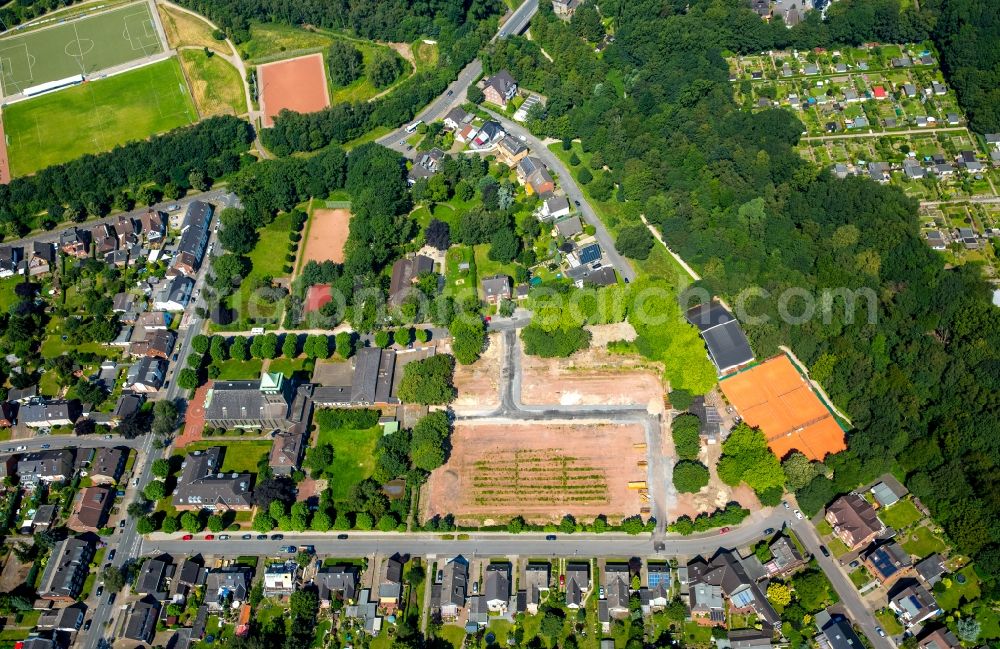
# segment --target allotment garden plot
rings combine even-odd
[[[139,2],[34,31],[16,34],[0,39],[0,80],[4,96],[16,95],[41,84],[80,75],[88,76],[105,69],[135,61],[163,52],[164,45],[154,23],[148,2]]]
[[[641,501],[640,488],[645,486],[647,477],[645,436],[643,426],[576,422],[565,424],[535,421],[484,423],[458,422],[452,435],[452,449],[448,462],[431,474],[424,496],[424,518],[453,513],[459,521],[482,523],[492,520],[503,521],[518,515],[537,522],[557,521],[569,512],[580,519],[603,514],[615,519],[637,514],[644,505]]]

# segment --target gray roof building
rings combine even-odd
[[[720,374],[725,373],[753,361],[754,357],[747,338],[735,317],[718,301],[713,301],[688,309],[685,315],[687,321],[698,328],[705,342],[710,358]]]
[[[507,563],[492,563],[487,566],[485,573],[483,594],[486,607],[491,611],[506,612],[508,607],[511,595],[511,565]]]
[[[433,272],[434,268],[434,263],[432,259],[422,254],[397,260],[393,265],[389,291],[389,304],[396,306],[402,304],[413,289],[413,285],[422,274]]]
[[[541,601],[542,593],[549,590],[550,576],[550,566],[546,563],[529,563],[525,569],[525,576],[523,586],[523,591],[525,595],[525,607],[528,612],[533,613],[537,612],[537,608]]]
[[[70,537],[54,544],[51,554],[38,586],[38,593],[41,598],[63,601],[73,601],[81,592],[84,583],[90,572],[89,564],[93,558],[95,549],[92,543],[83,539]]]
[[[504,299],[509,299],[511,296],[511,281],[510,276],[499,274],[492,276],[483,278],[481,282],[484,295],[487,302],[498,302]]]
[[[176,508],[184,510],[249,510],[252,506],[251,491],[252,475],[248,473],[221,473],[223,449],[219,447],[213,447],[202,451],[195,451],[187,456],[172,499],[173,504]]]
[[[586,595],[590,588],[589,564],[574,562],[567,565],[565,573],[566,599],[566,605],[570,608],[578,608],[582,606]]]
[[[695,607],[694,593],[697,585],[720,586],[722,594],[728,598],[733,609],[740,610],[752,609],[762,621],[773,626],[780,624],[780,618],[736,554],[726,550],[720,550],[709,562],[699,557],[688,563],[688,573],[692,588],[692,611]]]
[[[269,466],[275,475],[290,475],[299,468],[305,446],[305,437],[302,433],[282,432],[274,437],[269,457]]]
[[[167,364],[163,359],[151,356],[143,356],[130,366],[127,373],[124,388],[140,392],[155,392],[161,388],[164,381]]]
[[[207,425],[225,428],[258,428],[281,429],[286,426],[290,402],[288,393],[289,387],[281,373],[263,373],[259,381],[215,381],[207,392],[205,400],[205,421]]]
[[[150,643],[156,631],[156,626],[160,611],[160,603],[150,599],[143,599],[134,604],[128,618],[124,633],[125,638]]]
[[[942,577],[947,571],[945,566],[944,559],[940,554],[934,553],[920,561],[914,566],[917,574],[924,583],[929,587],[933,587]]]
[[[932,594],[926,588],[915,582],[908,585],[891,597],[889,603],[891,609],[896,612],[902,624],[908,628],[921,623],[940,613],[940,609]]]
[[[314,580],[319,592],[319,597],[322,605],[329,606],[331,601],[337,596],[349,603],[355,600],[357,589],[357,570],[351,566],[336,566],[331,568],[323,568],[316,575]]]
[[[251,573],[248,569],[240,567],[208,572],[205,583],[205,604],[212,610],[220,610],[229,602],[242,602],[246,600],[250,590]]]
[[[583,232],[582,224],[579,216],[573,216],[556,222],[555,226],[560,236],[567,238],[574,236]]]
[[[728,632],[728,637],[731,649],[770,649],[773,633],[770,627],[765,626],[762,630],[752,629],[744,629],[732,630]]]
[[[864,649],[865,646],[855,632],[849,620],[841,614],[831,614],[826,611],[821,611],[815,615],[815,623],[820,633],[817,637],[817,642],[822,649]]]
[[[610,614],[627,612],[629,607],[630,587],[630,579],[629,568],[627,564],[608,564],[605,569],[606,595]]]
[[[141,595],[163,595],[162,590],[163,585],[166,578],[168,569],[172,565],[164,558],[150,558],[144,562],[140,570],[136,585],[135,592]]]
[[[60,449],[46,450],[28,453],[21,458],[17,465],[17,471],[21,484],[27,486],[34,486],[42,482],[58,482],[67,479],[73,475],[74,459],[73,449]]]
[[[34,399],[19,409],[19,417],[20,423],[34,428],[64,425],[72,425],[77,417],[71,402],[63,400]]]
[[[111,483],[117,482],[123,473],[126,464],[127,450],[114,447],[102,447],[97,449],[89,471],[89,476],[94,484]]]
[[[83,623],[85,615],[86,609],[82,604],[75,604],[62,608],[54,608],[48,609],[42,612],[38,619],[37,628],[41,630],[61,631],[71,633],[79,630]]]
[[[468,572],[468,562],[460,555],[447,563],[442,570],[443,575],[441,593],[441,617],[456,617],[459,611],[465,604],[469,577]]]

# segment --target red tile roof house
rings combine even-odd
[[[877,99],[883,99],[887,98],[887,94],[883,86],[874,86],[873,89],[873,96]]]
[[[508,71],[505,69],[500,71],[495,75],[486,80],[483,89],[484,96],[486,101],[500,106],[505,109],[508,101],[514,98],[517,93],[518,86],[516,82]]]
[[[107,486],[94,486],[83,489],[73,512],[68,523],[69,528],[79,532],[95,532],[106,525],[110,506],[114,500],[111,488]]]

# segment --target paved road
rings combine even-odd
[[[453,108],[465,102],[467,89],[483,72],[482,61],[476,58],[461,70],[456,80],[449,84],[447,90],[418,113],[413,121],[431,122],[442,119]],[[524,32],[538,8],[538,0],[525,0],[505,21],[494,38],[504,38],[509,35]],[[405,131],[405,125],[376,140],[379,144],[403,153],[407,152],[406,138],[412,135]]]
[[[596,237],[603,250],[622,277],[628,281],[634,281],[636,274],[630,263],[615,248],[613,239],[606,227],[586,199],[569,170],[558,157],[547,148],[543,142],[529,132],[526,128],[495,112],[487,111],[502,125],[507,133],[515,135],[529,146],[533,155],[541,159],[547,166],[558,174],[560,183],[569,198],[576,203],[586,222],[596,229]]]
[[[107,439],[103,436],[94,435],[83,437],[79,437],[72,435],[60,435],[58,436],[42,436],[8,441],[0,451],[0,458],[16,453],[24,453],[42,450],[42,446],[48,446],[52,449],[69,448],[87,448],[126,447],[134,449],[140,448],[143,442],[142,438],[126,439],[118,435],[113,435],[111,439]],[[10,450],[25,447],[22,451]]]

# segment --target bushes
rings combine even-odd
[[[646,226],[642,224],[636,224],[622,228],[619,233],[616,241],[615,246],[621,254],[634,259],[641,260],[647,260],[654,244],[654,238]]]
[[[403,375],[398,392],[399,399],[405,403],[416,403],[426,405],[437,405],[449,403],[454,399],[455,393],[453,378],[455,360],[451,355],[439,354],[423,360],[410,362],[404,368]]]
[[[671,426],[671,432],[677,455],[683,459],[693,460],[697,458],[701,450],[700,433],[700,419],[694,414],[682,414],[674,419]]]
[[[536,324],[532,324],[522,330],[521,337],[524,343],[525,353],[546,358],[567,357],[589,345],[591,336],[589,332],[581,328],[557,328],[552,331],[546,331]]]
[[[673,472],[673,479],[674,485],[679,492],[684,493],[695,493],[699,491],[709,483],[709,469],[699,462],[688,460],[681,460],[675,466]]]
[[[332,429],[341,429],[362,430],[376,426],[382,411],[371,409],[321,409],[316,412],[315,419],[321,428]]]
[[[751,512],[747,509],[743,508],[736,503],[729,503],[725,509],[715,511],[711,513],[701,513],[694,520],[684,515],[668,526],[669,531],[685,535],[689,535],[696,532],[706,531],[710,529],[730,525],[736,525],[742,522]]]

